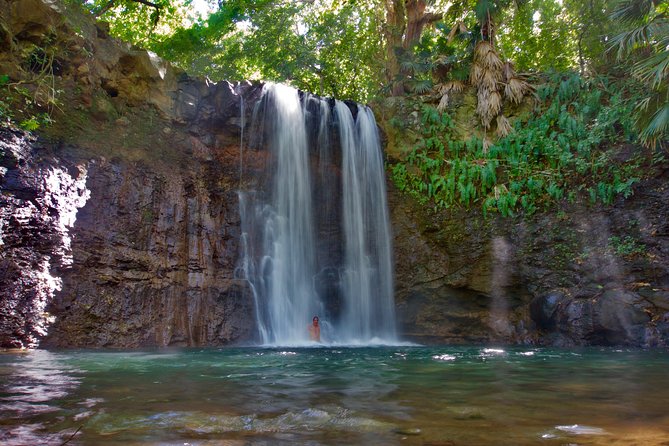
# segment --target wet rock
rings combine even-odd
[[[555,328],[557,324],[559,307],[565,303],[567,299],[561,292],[554,292],[546,295],[537,297],[532,300],[529,307],[530,313],[532,319],[539,329],[546,330],[551,330]]]
[[[593,332],[592,336],[601,339],[601,343],[613,345],[633,345],[643,338],[646,326],[650,321],[649,315],[644,310],[645,305],[640,300],[637,295],[623,291],[607,291],[593,304]]]
[[[396,433],[402,435],[407,435],[414,436],[421,435],[422,431],[418,428],[407,427],[409,428],[398,428],[393,431]]]

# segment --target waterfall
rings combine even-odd
[[[340,101],[328,101],[279,84],[267,84],[253,114],[252,133],[258,153],[266,160],[264,170],[258,171],[256,188],[239,193],[242,225],[242,256],[240,269],[248,282],[255,301],[258,332],[261,343],[268,345],[304,345],[310,343],[307,328],[313,315],[319,315],[321,320],[321,339],[327,343],[349,344],[396,343],[390,232],[385,190],[384,169],[376,123],[370,108],[357,105],[350,106]]]
[[[246,115],[245,104],[243,96],[242,87],[241,89],[242,84],[239,82],[235,88],[235,93],[238,94],[240,102],[240,145],[239,168],[239,184],[241,189],[243,175],[243,157],[244,135],[245,123]]]
[[[371,339],[375,337],[394,339],[395,334],[389,218],[387,211],[383,163],[378,135],[373,115],[369,108],[359,108],[356,126],[349,108],[342,101],[336,101],[335,109],[339,122],[339,130],[343,155],[342,163],[343,177],[343,221],[345,232],[345,256],[344,279],[345,313],[341,324],[342,332],[354,339]]]

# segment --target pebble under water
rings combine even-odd
[[[595,348],[570,350],[536,348],[436,347],[396,347],[245,348],[120,351],[36,351],[0,354],[0,444],[7,445],[67,444],[72,445],[338,445],[669,445],[669,352]]]

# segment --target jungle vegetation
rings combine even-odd
[[[665,162],[669,121],[669,0],[130,0],[66,0],[70,6],[88,9],[98,19],[108,22],[113,35],[151,50],[194,75],[206,76],[213,80],[258,79],[283,82],[313,93],[362,102],[403,104],[386,121],[401,150],[387,162],[390,174],[398,188],[437,209],[478,206],[484,213],[497,212],[503,215],[531,214],[544,207],[583,197],[592,203],[610,204],[618,197],[626,197],[649,165]],[[458,131],[457,109],[472,99],[470,133]],[[622,160],[611,148],[635,146]],[[209,7],[205,13],[196,13],[197,5]]]

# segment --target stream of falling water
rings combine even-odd
[[[390,232],[385,190],[384,168],[376,123],[370,108],[314,97],[283,85],[267,84],[255,111],[253,127],[261,136],[261,149],[269,152],[266,172],[267,182],[256,190],[240,191],[240,213],[242,220],[242,270],[254,295],[260,341],[265,345],[301,345],[310,343],[307,328],[314,314],[321,317],[321,338],[326,343],[362,345],[396,343]]]

